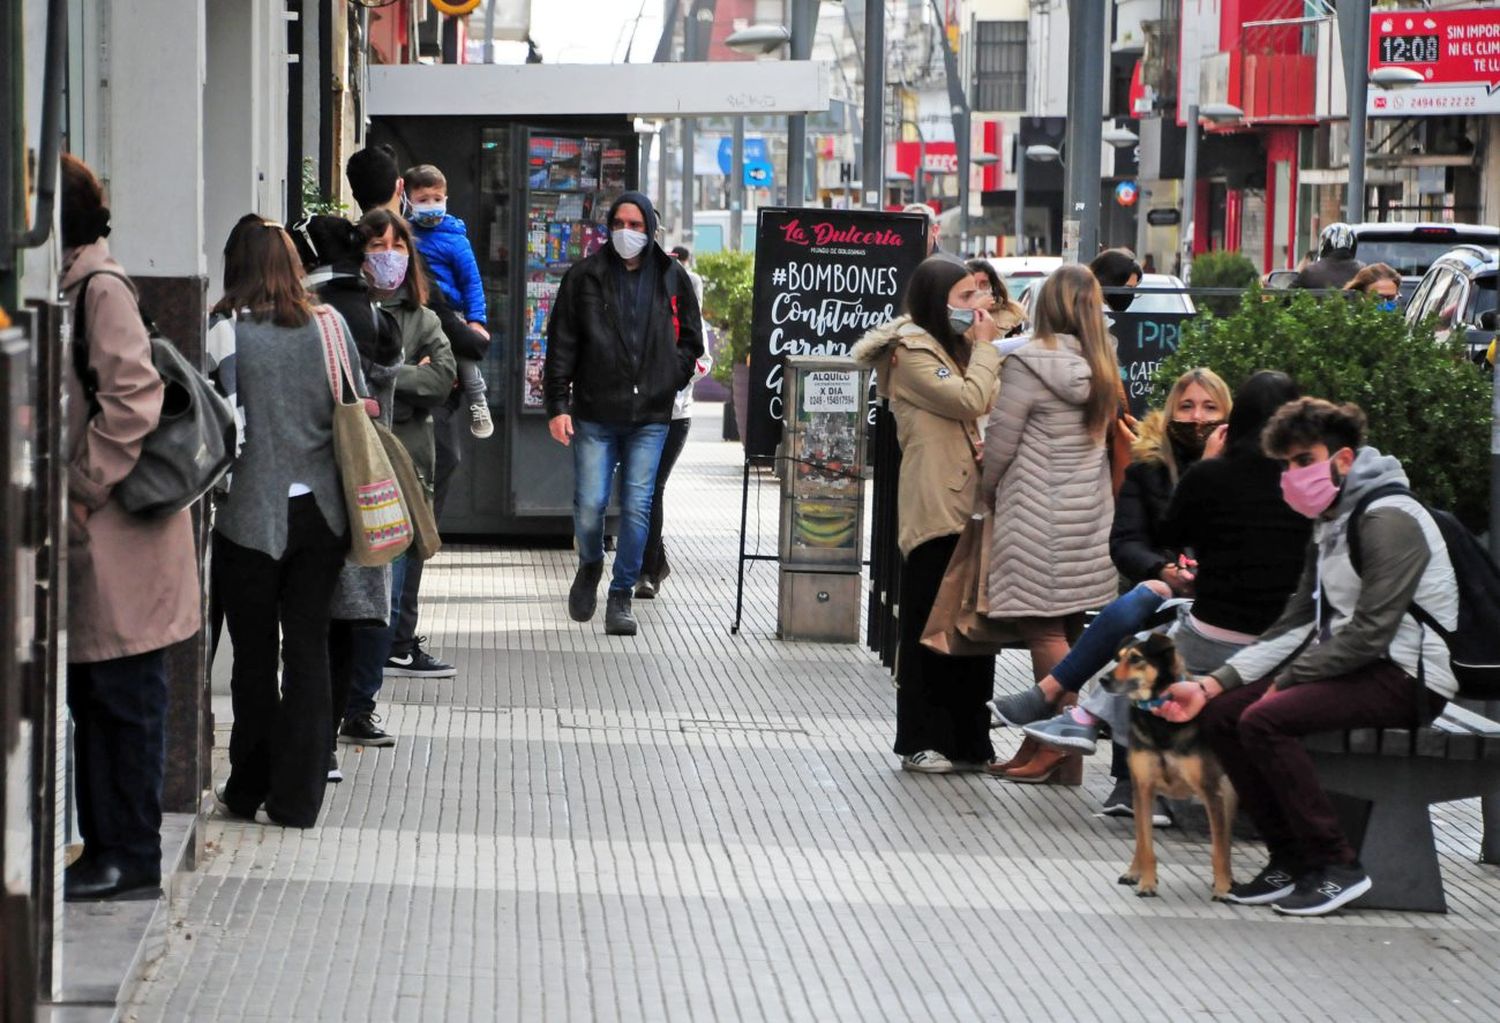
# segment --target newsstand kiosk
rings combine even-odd
[[[423,162],[439,166],[449,182],[448,210],[466,223],[485,284],[491,342],[483,367],[496,432],[478,441],[467,431],[467,417],[454,425],[463,457],[439,523],[445,536],[571,535],[573,459],[548,433],[542,390],[546,323],[561,280],[568,267],[608,242],[604,217],[613,198],[641,183],[635,116],[686,117],[748,112],[785,113],[827,110],[830,101],[828,65],[812,61],[727,62],[606,65],[399,65],[370,67],[370,127],[366,144],[390,143],[402,168]]]

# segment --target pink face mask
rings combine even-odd
[[[1291,509],[1310,519],[1316,519],[1330,507],[1338,497],[1340,488],[1332,478],[1332,461],[1328,460],[1285,470],[1281,476],[1281,488],[1284,500]]]

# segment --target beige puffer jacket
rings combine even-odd
[[[902,456],[898,493],[898,544],[904,556],[928,540],[959,533],[977,505],[979,469],[973,456],[980,443],[978,422],[992,406],[1001,358],[993,344],[977,344],[963,370],[926,331],[904,316],[867,332],[850,353],[858,363],[875,368],[878,393],[889,400]]]
[[[1092,374],[1076,337],[1058,335],[1054,347],[1034,340],[1013,352],[1002,368],[1000,395],[987,423],[982,492],[994,496],[994,541],[989,578],[990,615],[997,618],[1054,617],[1103,606],[1116,596],[1116,573],[1108,550],[1113,509],[1108,462],[1102,440],[1086,431],[1085,416]]]

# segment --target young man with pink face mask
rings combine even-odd
[[[1281,488],[1287,505],[1315,522],[1302,579],[1278,621],[1211,675],[1176,683],[1161,716],[1180,721],[1202,715],[1202,727],[1268,847],[1269,863],[1253,880],[1232,887],[1229,902],[1270,906],[1282,914],[1312,916],[1331,912],[1363,895],[1371,886],[1300,741],[1304,735],[1355,728],[1410,727],[1434,718],[1458,689],[1445,643],[1432,629],[1424,629],[1409,612],[1416,602],[1447,629],[1456,626],[1458,603],[1455,574],[1438,524],[1405,488],[1408,480],[1398,460],[1363,444],[1366,417],[1358,407],[1305,397],[1282,407],[1267,425],[1262,442],[1267,455],[1285,462]],[[1363,498],[1381,489],[1357,519],[1360,570],[1353,566],[1348,534],[1351,515]]]

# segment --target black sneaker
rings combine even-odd
[[[339,741],[347,744],[374,747],[390,747],[396,744],[396,737],[387,733],[378,726],[380,718],[374,714],[366,714],[346,719],[339,730]]]
[[[341,770],[336,753],[330,751],[328,758],[327,773],[327,783],[334,783],[343,782],[344,776]]]
[[[1334,864],[1308,872],[1298,879],[1294,892],[1272,904],[1272,908],[1278,913],[1296,916],[1321,916],[1334,911],[1366,894],[1373,885],[1370,878],[1357,861],[1346,865]]]
[[[383,677],[451,678],[456,676],[456,668],[433,657],[421,648],[426,640],[426,636],[419,636],[414,639],[411,651],[403,655],[392,654],[388,659],[383,670]]]
[[[1242,905],[1266,905],[1292,895],[1296,886],[1296,871],[1273,862],[1268,864],[1249,882],[1233,884],[1229,892],[1222,898],[1226,901]]]
[[[1101,811],[1103,815],[1112,817],[1133,818],[1133,785],[1129,778],[1116,779],[1111,791],[1102,804]]]
[[[638,580],[634,592],[635,599],[655,599],[658,587],[657,581],[648,574],[642,573]]]

